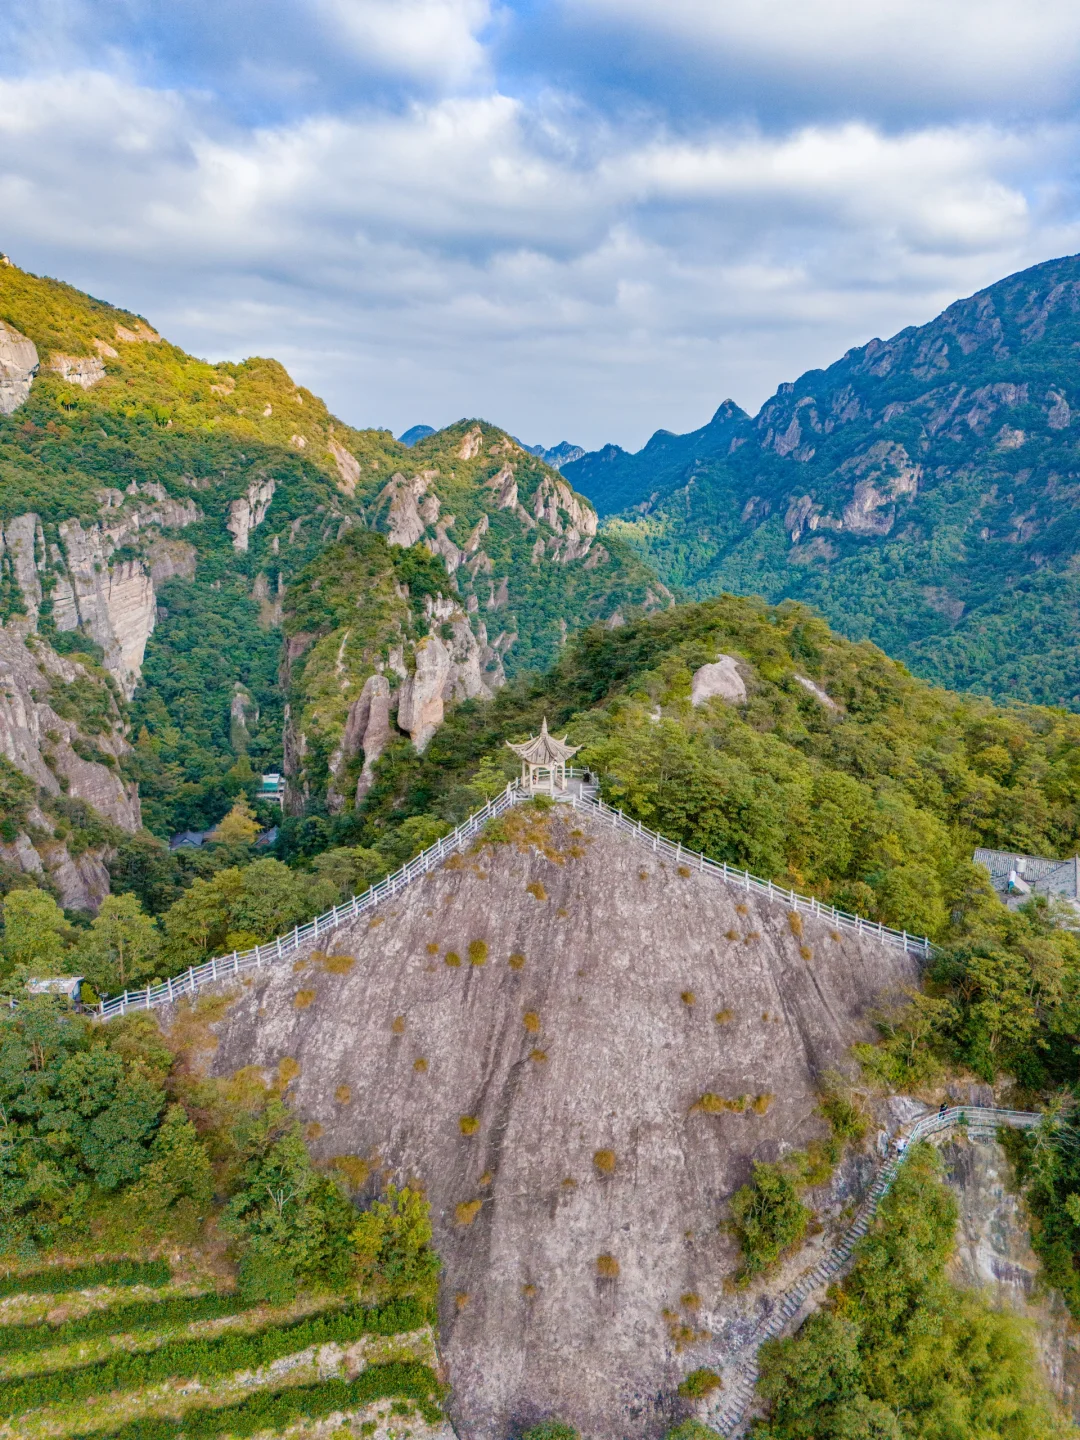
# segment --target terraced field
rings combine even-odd
[[[89,1440],[222,1440],[226,1437],[369,1437],[373,1440],[430,1440],[443,1425],[434,1335],[423,1306],[410,1299],[367,1308],[340,1296],[304,1294],[286,1306],[245,1305],[235,1292],[213,1290],[172,1275],[166,1262],[116,1261],[75,1268],[55,1267],[0,1277],[0,1438],[43,1440],[49,1437],[85,1437]]]

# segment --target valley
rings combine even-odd
[[[1076,1113],[1080,941],[1065,901],[1025,890],[1000,899],[975,850],[1066,860],[1080,850],[1080,733],[1068,636],[1072,261],[1051,262],[786,388],[753,420],[729,403],[692,436],[657,435],[639,455],[530,449],[485,420],[392,434],[347,426],[270,358],[208,364],[171,345],[145,320],[4,260],[0,275],[0,975],[6,1017],[0,1027],[0,1435],[176,1440],[246,1435],[391,1440],[705,1440],[746,1430],[762,1440],[1069,1435],[1079,1414],[1080,1134]],[[517,747],[547,729],[575,750],[569,790],[522,788]]]

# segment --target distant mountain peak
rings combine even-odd
[[[435,427],[423,424],[418,424],[409,428],[398,437],[400,443],[412,447],[421,440],[436,433]]]

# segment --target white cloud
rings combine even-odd
[[[987,125],[936,125],[892,135],[864,122],[802,127],[782,135],[713,127],[689,136],[614,124],[552,100],[531,105],[496,92],[244,130],[214,125],[203,105],[93,71],[0,82],[0,245],[29,269],[48,269],[139,311],[198,354],[276,353],[354,424],[440,423],[479,412],[529,438],[638,442],[658,423],[677,429],[700,424],[724,394],[754,406],[782,379],[835,359],[849,345],[929,317],[952,299],[1027,263],[1078,246],[1058,192],[1046,211],[1036,181],[1059,174],[1076,135],[1067,125],[1022,131]]]
[[[1025,114],[1042,113],[1064,101],[1071,106],[1080,51],[1080,9],[1070,0],[1039,0],[1023,5],[1010,0],[786,0],[561,0],[561,7],[572,20],[604,22],[624,39],[640,32],[652,43],[670,41],[707,63],[735,73],[746,67],[767,77],[774,92],[787,84],[871,103],[898,96],[913,108],[927,102],[990,107],[994,112],[1017,104]]]
[[[486,68],[486,54],[478,36],[491,17],[489,0],[313,0],[314,8],[339,42],[349,47],[363,62],[401,73],[437,80],[443,89],[468,81]]]

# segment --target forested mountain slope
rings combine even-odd
[[[110,675],[130,710],[134,754],[124,759],[126,778],[139,784],[146,822],[160,834],[214,824],[259,769],[288,768],[291,803],[346,803],[333,788],[330,758],[341,746],[351,704],[369,677],[384,673],[391,700],[385,719],[422,745],[439,722],[443,701],[492,691],[517,669],[550,664],[569,630],[669,601],[665,590],[621,544],[596,541],[596,512],[556,474],[500,430],[466,421],[408,447],[382,431],[357,431],[339,422],[272,359],[208,365],[163,340],[143,319],[16,268],[6,257],[0,267],[0,603],[3,617],[55,652],[86,655]],[[363,615],[363,642],[337,602],[321,609],[315,564],[328,545],[342,543],[351,530],[373,537],[366,553],[388,604]],[[330,691],[317,642],[333,631]],[[282,626],[286,610],[304,619],[291,627],[283,657]]]
[[[754,418],[737,418],[719,448],[706,442],[710,428],[665,442],[606,466],[604,450],[566,467],[567,478],[608,509],[618,502],[627,513],[607,525],[606,534],[628,539],[668,582],[697,597],[725,590],[810,601],[847,635],[872,638],[927,679],[956,688],[1080,709],[1080,664],[1074,642],[1080,611],[1077,557],[1080,552],[1080,458],[1076,412],[1080,399],[1080,256],[1034,266],[950,307],[934,321],[852,350],[834,365],[782,386]],[[685,455],[677,475],[667,457]]]

